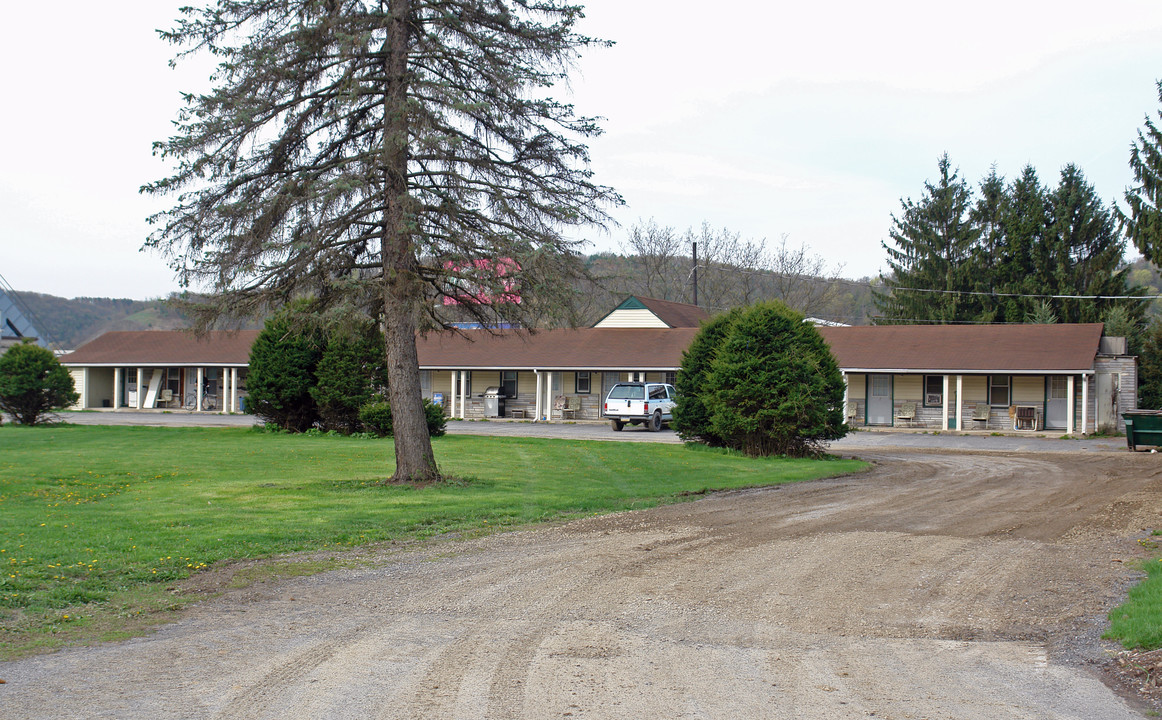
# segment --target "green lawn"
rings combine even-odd
[[[1126,649],[1154,650],[1162,647],[1162,573],[1162,558],[1143,562],[1142,567],[1147,576],[1137,585],[1130,589],[1126,602],[1109,612],[1110,628],[1103,637],[1119,641]],[[1150,549],[1157,549],[1156,544]]]
[[[454,436],[434,440],[438,463],[455,482],[420,488],[383,485],[392,468],[392,441],[336,437],[269,434],[243,429],[211,429],[60,426],[30,428],[5,425],[0,434],[0,657],[81,638],[114,636],[138,618],[180,605],[182,598],[167,590],[180,580],[219,563],[305,551],[346,548],[384,540],[421,538],[448,532],[479,533],[495,528],[657,505],[713,490],[774,484],[848,473],[865,467],[857,461],[760,460],[680,445]]]

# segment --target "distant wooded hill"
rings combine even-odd
[[[186,317],[171,307],[162,299],[141,301],[137,300],[106,298],[77,298],[69,299],[32,292],[13,293],[30,316],[29,320],[59,349],[67,350],[74,349],[105,332],[116,330],[169,330],[187,327],[189,323]]]

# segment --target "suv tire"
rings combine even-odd
[[[661,430],[663,425],[662,414],[660,410],[655,412],[647,422],[647,428],[649,431],[656,432]]]
[[[624,428],[624,424],[621,420],[613,419],[611,422],[611,426],[614,431],[620,431]]]

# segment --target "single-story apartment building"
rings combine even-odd
[[[1125,338],[1102,337],[1102,323],[1087,324],[959,325],[904,325],[819,328],[846,378],[848,422],[855,425],[924,427],[933,429],[1038,430],[1091,433],[1098,429],[1124,429],[1121,412],[1137,407],[1137,358],[1126,354]]]
[[[1137,364],[1120,338],[1102,338],[1102,324],[1061,324],[1057,325],[915,325],[818,328],[836,358],[846,382],[845,412],[854,426],[904,426],[948,430],[1045,430],[1075,433],[1124,427],[1119,413],[1136,408]],[[450,417],[483,418],[490,407],[484,395],[493,388],[504,394],[504,416],[540,420],[600,420],[603,397],[616,382],[638,380],[674,382],[683,354],[708,316],[701,307],[632,296],[590,328],[529,331],[460,330],[428,333],[416,339],[423,395],[442,405]],[[258,331],[214,332],[199,338],[187,332],[142,331],[106,334],[61,359],[77,381],[81,407],[136,408],[182,408],[206,411],[244,411],[245,381],[250,346]]]
[[[119,409],[178,409],[221,412],[244,412],[245,385],[250,349],[258,333],[255,329],[232,332],[215,331],[199,336],[187,331],[115,331],[106,333],[63,356],[60,361],[72,374],[80,398],[76,409],[100,408]]]

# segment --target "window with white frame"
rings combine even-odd
[[[576,372],[575,391],[578,394],[591,394],[591,380],[589,372]]]
[[[989,376],[989,405],[999,407],[1008,407],[1011,403],[1011,378],[1008,376]]]
[[[944,376],[938,375],[928,375],[924,377],[924,407],[943,407]]]
[[[668,371],[664,373],[664,381],[666,384],[673,385],[676,383],[676,371]]]

